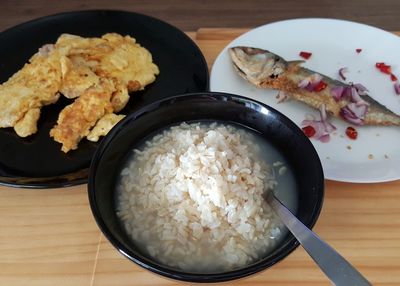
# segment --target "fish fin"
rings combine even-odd
[[[301,65],[306,62],[303,60],[294,60],[296,61],[291,61],[287,62],[288,66],[288,70],[296,70],[302,67],[301,66]]]

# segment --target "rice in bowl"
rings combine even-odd
[[[261,258],[276,246],[285,229],[263,198],[264,193],[273,190],[277,183],[274,174],[274,167],[265,163],[260,148],[249,131],[227,124],[184,123],[168,129],[148,140],[128,159],[121,173],[117,188],[117,214],[129,236],[145,253],[166,265],[187,271],[201,273],[209,273],[232,270],[249,264]],[[280,167],[280,172],[284,173],[285,167]]]

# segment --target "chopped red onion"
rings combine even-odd
[[[356,125],[363,125],[363,120],[355,116],[352,112],[348,110],[349,109],[345,107],[340,110],[340,114],[343,118],[344,119],[349,122]]]
[[[323,143],[326,143],[330,141],[330,134],[325,134],[323,135],[318,139]]]
[[[394,85],[394,88],[397,95],[400,95],[400,82],[396,82]]]
[[[311,80],[310,78],[311,83],[318,83],[323,79],[322,75],[318,74],[319,73],[315,73],[310,76]]]
[[[303,120],[302,125],[305,126],[310,126],[314,128],[315,132],[315,133],[312,137],[317,139],[324,143],[328,142],[330,139],[330,133],[337,129],[334,125],[327,121],[327,115],[325,105],[321,105],[320,110],[320,115],[321,119],[319,120]]]
[[[324,125],[325,132],[329,134],[337,129],[336,128],[332,123],[330,123],[327,119],[327,115],[325,105],[322,105],[320,109],[321,119],[321,120]]]
[[[324,123],[325,131],[328,133],[330,133],[336,130],[337,129],[333,124],[326,120],[322,123]]]
[[[348,106],[351,111],[358,117],[362,119],[364,119],[368,109],[368,106],[366,105],[359,105],[356,103],[349,103]]]
[[[316,86],[320,83],[323,77],[320,74],[316,73],[312,75],[311,74],[310,81],[309,85],[305,88],[309,91],[313,91]]]
[[[369,91],[361,84],[353,84],[350,86],[336,86],[332,88],[331,89],[331,94],[336,101],[339,101],[343,99],[348,99],[352,102],[356,103],[358,105],[370,105],[360,97],[363,95],[367,95],[367,91]]]
[[[301,88],[306,88],[309,84],[310,83],[310,79],[309,78],[305,78],[299,82],[298,87]]]
[[[318,140],[319,140],[319,138],[328,133],[325,131],[325,127],[322,121],[316,120],[303,120],[302,125],[303,126],[310,126],[314,128],[315,132],[315,133],[312,137]]]
[[[338,101],[342,100],[343,99],[351,99],[352,97],[352,87],[350,86],[336,86],[331,89],[331,93],[335,100]]]
[[[368,110],[368,106],[363,104],[364,105],[357,105],[356,103],[352,102],[343,107],[340,111],[340,115],[347,121],[354,124],[359,125],[363,125],[365,116]]]
[[[342,86],[336,86],[332,88],[331,89],[331,94],[334,98],[336,101],[340,101],[343,95],[344,89],[346,89]]]
[[[326,108],[325,104],[322,104],[319,109],[321,120],[322,121],[324,122],[327,119]]]
[[[346,86],[343,92],[342,98],[346,98],[351,99],[352,87],[350,86]]]
[[[357,91],[359,95],[367,95],[368,89],[366,87],[359,83],[355,84],[353,84],[353,87],[356,88]]]
[[[351,96],[352,102],[356,103],[356,105],[370,105],[360,97],[360,95],[355,87],[352,87],[351,90]]]
[[[339,76],[344,80],[346,80],[346,76],[345,78],[344,73],[348,72],[349,71],[347,67],[342,67],[344,68],[340,68],[339,71]]]
[[[299,82],[298,87],[305,89],[311,92],[312,91],[313,91],[316,86],[320,83],[323,77],[319,74],[317,73],[315,73],[310,76],[306,78],[305,78]]]

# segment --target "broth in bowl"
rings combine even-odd
[[[294,213],[297,208],[297,194],[295,177],[284,157],[276,148],[254,131],[231,123],[221,122],[191,122],[169,127],[148,137],[132,151],[125,161],[118,179],[116,191],[116,205],[117,215],[130,239],[147,255],[165,265],[194,273],[214,273],[228,271],[246,266],[264,257],[275,248],[286,234],[287,230],[264,200],[265,193],[273,191]]]
[[[314,147],[299,127],[278,111],[259,102],[237,95],[213,92],[172,96],[145,106],[127,116],[103,139],[92,160],[88,185],[89,202],[95,219],[104,235],[123,256],[147,270],[172,279],[193,282],[219,282],[237,279],[257,273],[273,266],[287,256],[300,244],[275,218],[261,196],[273,188],[278,198],[293,211],[306,227],[312,228],[320,213],[324,195],[324,178],[321,164]],[[167,135],[178,131],[184,135]],[[142,183],[140,189],[134,186]]]

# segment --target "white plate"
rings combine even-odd
[[[287,60],[300,60],[299,51],[313,52],[311,58],[307,60],[304,66],[339,80],[338,70],[343,67],[348,67],[347,81],[361,83],[369,89],[369,95],[395,112],[400,115],[400,97],[395,94],[392,82],[388,76],[381,73],[375,68],[375,62],[384,62],[392,66],[393,73],[400,77],[400,38],[388,32],[369,26],[352,22],[329,19],[296,19],[273,23],[259,27],[244,34],[233,41],[226,47],[217,58],[212,69],[210,81],[210,90],[215,91],[227,92],[245,96],[262,102],[275,108],[287,116],[300,126],[307,114],[314,114],[318,119],[318,112],[301,103],[292,100],[287,102],[277,103],[276,95],[278,91],[256,88],[238,76],[234,70],[227,51],[228,47],[240,45],[256,47],[268,50],[281,56]],[[400,179],[400,127],[356,127],[359,137],[355,140],[349,139],[345,134],[346,127],[351,125],[339,120],[329,119],[338,129],[327,144],[311,139],[320,157],[326,178],[339,181],[365,183],[390,181]],[[362,53],[356,53],[356,48],[362,48]]]

